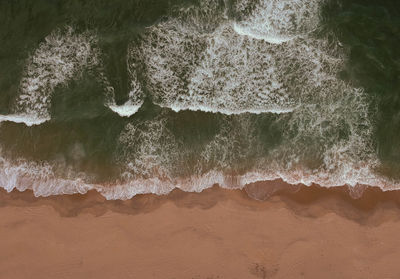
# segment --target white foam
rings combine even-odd
[[[256,39],[263,40],[264,40],[269,43],[274,44],[281,44],[290,40],[296,37],[297,36],[286,36],[275,34],[269,34],[267,35],[263,33],[255,31],[249,32],[249,30],[245,28],[241,25],[235,22],[233,24],[233,30],[238,34],[242,36],[249,36]]]
[[[268,112],[270,113],[279,114],[283,114],[291,112],[296,108],[294,107],[282,108],[260,109],[255,109],[257,108],[251,109],[241,110],[239,111],[231,109],[223,109],[206,106],[200,105],[189,105],[185,106],[179,105],[172,105],[168,107],[176,112],[178,112],[186,110],[195,111],[199,111],[215,113],[221,113],[227,115],[232,115],[244,113],[260,114]]]
[[[27,161],[21,159],[13,162],[3,157],[0,157],[0,187],[4,188],[6,191],[10,192],[15,189],[20,191],[24,191],[28,189],[32,190],[36,196],[46,196],[66,194],[73,194],[77,193],[81,194],[85,194],[88,190],[97,188],[96,185],[91,185],[84,182],[82,178],[75,174],[74,178],[61,178],[56,176],[51,165],[45,162],[40,163]]]
[[[104,83],[110,88],[110,92],[108,95],[106,104],[110,109],[118,114],[122,117],[129,117],[135,114],[140,108],[144,102],[142,86],[138,78],[137,73],[138,62],[137,61],[137,49],[132,46],[128,46],[128,53],[126,58],[127,62],[127,69],[129,81],[129,89],[128,100],[122,105],[116,105],[115,101],[115,97],[114,90],[110,86],[106,77],[103,77]]]
[[[14,114],[10,115],[0,115],[0,122],[8,121],[16,123],[23,123],[28,126],[39,125],[45,122],[50,120],[50,118],[38,118],[37,115],[17,114]]]
[[[131,100],[126,101],[124,104],[119,106],[117,105],[109,105],[109,108],[113,111],[120,115],[122,117],[129,117],[133,115],[139,110],[142,105],[142,103],[138,104],[134,104]]]

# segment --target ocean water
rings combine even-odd
[[[165,194],[176,188],[199,192],[216,184],[225,188],[242,188],[249,183],[279,179],[291,184],[317,184],[326,187],[348,185],[354,192],[366,185],[379,187],[385,191],[400,189],[400,2],[393,0],[380,1],[364,0],[177,0],[59,1],[37,0],[1,1],[0,9],[0,186],[8,191],[32,189],[37,196],[82,193],[95,189],[108,199],[127,199],[142,193]]]

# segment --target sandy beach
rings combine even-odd
[[[400,278],[400,268],[398,264],[400,240],[398,236],[400,229],[399,192],[384,193],[376,189],[367,189],[361,199],[352,199],[344,187],[329,190],[317,187],[301,188],[298,192],[282,190],[275,192],[266,201],[259,201],[249,198],[245,190],[224,190],[216,186],[201,193],[187,193],[176,190],[166,196],[142,195],[126,201],[107,201],[95,191],[86,195],[54,196],[47,198],[35,198],[31,192],[0,192],[0,278],[194,278],[198,279],[251,278]]]
[[[2,0],[0,7],[0,279],[302,279],[400,279],[400,0],[112,0],[7,0]]]

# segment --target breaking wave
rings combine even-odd
[[[261,172],[251,172],[241,175],[228,175],[220,171],[211,171],[198,175],[193,175],[188,178],[167,179],[163,176],[148,178],[138,178],[125,181],[118,181],[111,183],[92,183],[90,178],[83,174],[70,173],[70,177],[59,177],[54,170],[54,166],[47,163],[38,163],[21,160],[13,162],[1,157],[0,162],[0,179],[1,187],[10,192],[14,190],[24,191],[30,188],[37,197],[41,196],[45,197],[53,195],[72,194],[84,194],[91,190],[96,190],[109,200],[124,199],[129,199],[136,195],[150,193],[160,195],[164,195],[176,188],[190,192],[200,192],[215,185],[228,189],[241,189],[252,183],[263,181],[272,181],[280,179],[292,185],[303,184],[309,186],[314,183],[326,187],[330,187],[348,185],[354,192],[362,185],[376,186],[385,191],[400,189],[400,183],[372,174],[367,165],[357,170],[350,170],[336,182],[337,175],[328,180],[326,174],[311,173],[304,169],[277,171],[272,170]]]
[[[303,0],[285,0],[281,1],[277,0],[262,0],[253,8],[250,13],[246,13],[249,7],[250,1],[237,1],[233,6],[233,14],[238,16],[238,20],[233,23],[233,28],[238,34],[264,40],[272,44],[280,44],[313,31],[318,27],[320,20],[322,4],[326,1],[322,0],[301,1]]]
[[[17,123],[24,123],[28,126],[37,125],[45,122],[51,119],[50,111],[52,96],[56,87],[63,86],[67,86],[70,81],[74,79],[79,79],[83,73],[88,72],[102,85],[104,90],[100,93],[105,95],[105,105],[122,116],[130,116],[137,112],[143,102],[137,99],[137,95],[140,87],[134,84],[134,79],[131,80],[132,90],[129,94],[129,100],[124,104],[120,106],[116,105],[115,101],[114,90],[110,84],[104,72],[101,57],[101,52],[98,46],[98,42],[95,34],[89,31],[81,33],[76,32],[70,25],[66,27],[56,30],[46,37],[36,50],[27,60],[20,84],[17,96],[11,109],[11,114],[7,115],[0,115],[0,122],[5,121],[11,121]]]
[[[95,38],[88,33],[80,34],[75,34],[71,27],[64,30],[57,30],[44,39],[35,52],[28,58],[20,84],[19,93],[12,108],[12,114],[0,117],[2,121],[11,121],[24,123],[28,126],[45,122],[51,118],[49,111],[52,93],[56,87],[64,85],[70,80],[78,76],[82,73],[82,69],[98,63],[98,54],[93,47]]]

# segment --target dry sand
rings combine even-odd
[[[166,196],[142,195],[127,201],[106,201],[98,194],[94,192],[82,195],[35,198],[30,191],[22,193],[0,191],[0,279],[27,278],[187,278],[206,279],[239,278],[400,278],[400,196],[399,192],[383,193],[375,189],[367,189],[362,198],[355,200],[349,197],[345,188],[327,190],[314,186],[310,188],[302,188],[296,193],[280,189],[265,201],[257,201],[249,198],[244,191],[231,191],[214,187],[201,193],[187,193],[177,190]],[[246,188],[251,195],[259,191],[258,197],[267,198],[271,193],[265,194],[259,184]]]

